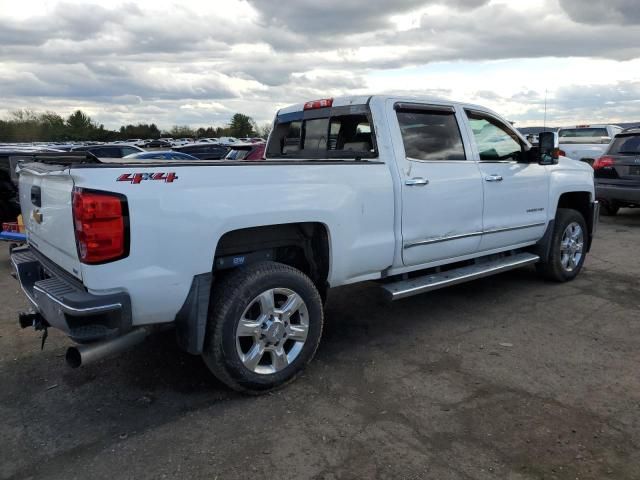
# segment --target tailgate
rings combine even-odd
[[[28,164],[20,171],[19,178],[20,203],[28,241],[36,250],[60,267],[81,280],[81,271],[76,244],[72,213],[72,195],[74,183],[67,167],[56,165]]]
[[[590,164],[597,158],[603,155],[607,148],[607,145],[590,145],[564,144],[562,141],[559,146],[560,149],[565,152],[566,156],[575,160],[589,161]]]

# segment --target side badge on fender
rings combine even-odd
[[[166,183],[172,183],[179,178],[175,172],[163,173],[165,172],[159,172],[157,173],[126,173],[119,176],[116,181],[121,182],[128,182],[134,184],[139,184],[143,181],[149,180],[162,181]]]

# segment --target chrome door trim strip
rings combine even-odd
[[[483,232],[473,232],[469,233],[450,236],[427,239],[405,244],[403,249],[407,249],[419,246],[428,245],[447,241],[454,240],[479,236],[483,234]]]
[[[537,227],[546,225],[546,222],[537,222],[539,223],[528,224],[519,226],[502,228],[486,230],[482,233],[487,234],[500,233],[505,232],[524,229]]]
[[[508,227],[495,229],[491,229],[478,232],[472,232],[464,234],[422,240],[405,244],[403,248],[408,249],[415,247],[439,243],[447,241],[455,240],[483,235],[484,234],[492,234],[537,227],[546,225],[546,222],[538,222],[540,223],[529,224],[512,227]]]

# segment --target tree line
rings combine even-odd
[[[88,115],[79,109],[65,118],[54,112],[39,113],[26,109],[11,112],[7,119],[0,119],[0,142],[8,142],[12,143],[29,142],[100,141],[105,142],[135,138],[148,139],[155,139],[164,137],[181,138],[199,138],[229,136],[234,137],[252,137],[261,136],[266,138],[271,127],[268,123],[260,128],[250,116],[239,113],[234,114],[227,125],[223,127],[208,127],[195,129],[185,125],[181,126],[177,125],[168,130],[162,130],[154,123],[148,124],[144,123],[124,125],[117,130],[106,129],[103,125],[96,122]]]

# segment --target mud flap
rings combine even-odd
[[[186,300],[177,315],[175,320],[176,328],[177,343],[182,349],[191,354],[198,355],[202,353],[206,329],[212,280],[212,273],[204,273],[194,277]]]

